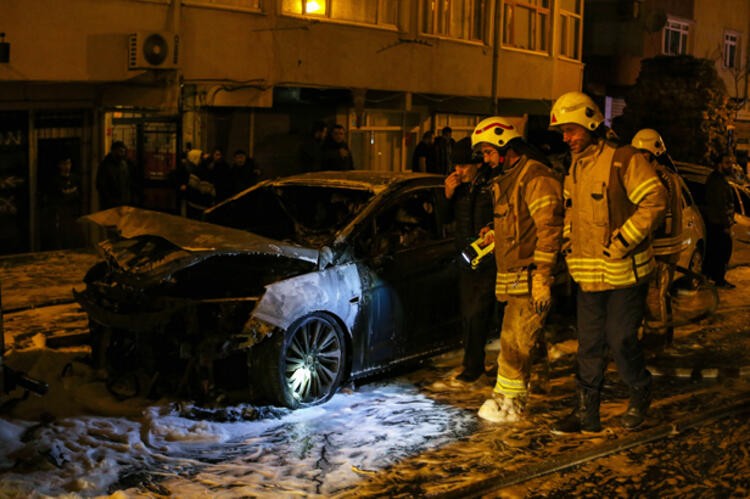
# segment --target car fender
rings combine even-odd
[[[267,285],[265,292],[252,313],[251,317],[285,330],[297,319],[315,311],[326,311],[338,317],[350,332],[360,307],[362,288],[356,264],[349,263],[341,265],[335,265],[322,270],[301,275]]]

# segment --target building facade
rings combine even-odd
[[[82,184],[82,213],[96,211],[95,168],[114,140],[123,140],[143,172],[145,207],[171,211],[175,199],[168,180],[182,151],[189,146],[205,150],[219,147],[230,154],[236,148],[248,149],[266,178],[301,171],[297,151],[316,121],[344,124],[356,169],[408,170],[412,152],[423,132],[451,125],[456,139],[466,135],[481,118],[495,112],[533,126],[547,115],[552,101],[563,92],[582,88],[583,68],[581,57],[584,0],[69,0],[4,0],[0,6],[0,27],[10,48],[8,62],[0,62],[0,199],[0,237],[3,253],[42,249],[42,189],[59,156],[70,156]]]
[[[750,0],[730,0],[719,2],[707,0],[585,0],[586,20],[584,31],[584,60],[586,67],[584,78],[584,90],[594,95],[602,102],[608,123],[623,111],[627,90],[636,83],[642,60],[661,55],[689,55],[714,61],[718,74],[725,83],[728,95],[733,99],[737,111],[734,142],[738,151],[750,151],[750,114],[748,104],[748,46],[750,30]]]

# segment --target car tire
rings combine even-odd
[[[336,392],[344,378],[347,364],[347,345],[342,327],[332,317],[322,313],[313,313],[295,321],[284,334],[276,333],[255,348],[250,350],[251,380],[253,384],[253,393],[269,403],[294,409],[321,404],[329,400]]]

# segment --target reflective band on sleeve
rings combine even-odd
[[[552,205],[557,203],[557,197],[550,195],[544,196],[534,201],[528,205],[529,212],[532,216],[540,209],[546,206]]]
[[[650,191],[656,188],[661,184],[657,177],[652,177],[642,183],[628,195],[629,198],[632,203],[637,205]]]

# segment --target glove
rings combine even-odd
[[[610,239],[610,243],[608,247],[604,248],[603,252],[605,256],[615,259],[622,259],[630,252],[629,245],[625,239],[617,229],[612,235]]]
[[[535,272],[532,276],[532,282],[531,297],[533,308],[537,314],[541,315],[547,312],[551,306],[551,288],[546,277],[544,275]]]

